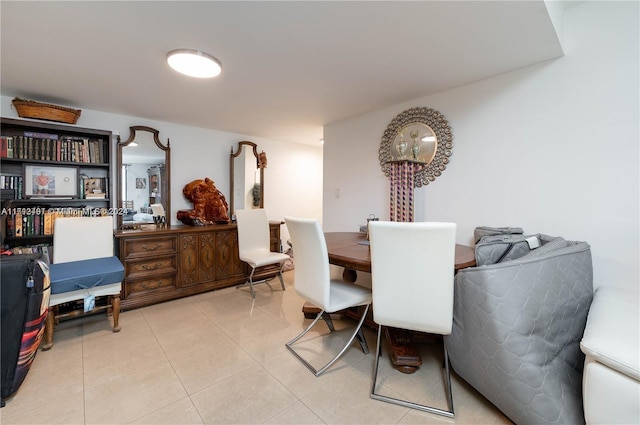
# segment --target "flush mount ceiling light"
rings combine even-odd
[[[218,76],[221,72],[221,63],[214,57],[202,51],[190,49],[177,49],[170,51],[167,55],[167,62],[171,68],[183,74],[198,78],[210,78]]]

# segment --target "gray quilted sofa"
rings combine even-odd
[[[591,251],[588,243],[567,241],[562,238],[538,234],[533,236],[536,241],[533,249],[527,248],[514,256],[515,249],[498,264],[488,264],[460,270],[455,279],[454,314],[452,334],[444,338],[452,368],[461,377],[517,424],[584,424],[581,387],[584,358],[579,346],[584,330],[593,292]],[[513,235],[514,240],[522,241],[525,237]]]

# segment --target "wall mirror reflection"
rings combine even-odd
[[[452,155],[453,143],[453,136],[451,127],[445,117],[439,112],[431,108],[423,107],[414,107],[406,110],[396,116],[389,124],[383,134],[379,149],[379,157],[380,165],[384,174],[389,178],[391,169],[390,162],[395,161],[414,161],[414,187],[420,187],[434,181],[446,168]]]
[[[170,217],[170,144],[168,138],[166,146],[160,142],[158,130],[144,126],[132,126],[127,140],[118,142],[118,206],[122,209],[118,215],[118,228],[135,228],[142,224],[152,224],[158,220],[153,217],[164,216],[167,221]]]
[[[235,217],[235,211],[239,209],[258,208],[264,208],[264,169],[266,165],[266,155],[264,152],[258,153],[256,144],[248,141],[240,141],[235,153],[231,148],[230,165],[230,196],[229,203],[231,216]]]
[[[425,124],[421,123],[410,123],[399,130],[393,142],[392,160],[410,160],[422,163],[426,165],[432,161],[436,153],[437,147],[437,141],[435,133],[432,128]]]

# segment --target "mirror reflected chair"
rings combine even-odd
[[[332,279],[330,271],[326,242],[319,221],[312,219],[286,217],[285,221],[290,234],[293,248],[295,252],[294,283],[296,292],[307,301],[313,304],[321,310],[307,328],[286,344],[287,349],[316,376],[320,376],[345,354],[357,337],[365,355],[369,350],[362,331],[362,327],[371,303],[371,289],[339,279]],[[306,340],[301,340],[318,322],[322,318],[326,318],[327,314],[336,312],[353,307],[359,307],[362,313],[359,321],[349,339],[336,355],[323,366],[316,368],[306,359],[293,347],[297,343],[302,344]],[[326,321],[331,331],[335,331],[330,321]]]
[[[280,268],[277,275],[280,281],[282,290],[285,290],[284,280],[282,275],[282,271],[285,261],[290,260],[289,256],[283,253],[272,252],[270,249],[270,230],[268,218],[265,209],[242,209],[236,211],[239,256],[240,260],[245,262],[252,268],[248,280],[242,285],[237,287],[249,286],[252,298],[255,298],[254,284],[259,283],[267,283],[276,277],[255,282],[253,278],[256,268],[269,265],[279,264]]]
[[[152,214],[155,216],[165,217],[165,212],[164,208],[162,204],[157,203],[155,204],[151,204],[150,207],[152,211]]]
[[[447,336],[452,331],[456,223],[371,221],[369,225],[372,275],[372,297],[373,319],[378,325],[377,343],[370,397],[374,399],[453,418],[454,414],[448,354],[444,344],[444,377],[446,396],[449,410],[423,405],[413,401],[403,400],[381,394],[377,387],[383,327],[390,327]],[[380,390],[385,389],[384,380],[380,385]],[[430,387],[434,383],[424,383]]]

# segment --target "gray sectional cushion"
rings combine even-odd
[[[521,227],[497,227],[483,226],[479,226],[474,229],[474,240],[476,244],[484,237],[489,236],[501,235],[514,234],[523,234],[524,232]]]
[[[522,257],[530,252],[530,248],[525,236],[520,234],[515,235],[507,235],[485,236],[476,244],[475,253],[476,264],[479,266],[512,260]]]
[[[573,242],[538,234],[542,246],[519,258],[502,263],[460,270],[456,276],[454,302],[454,320],[452,332],[445,340],[453,370],[517,424],[573,424],[584,423],[581,386],[584,357],[579,347],[592,297],[592,264],[589,244],[582,242]]]

